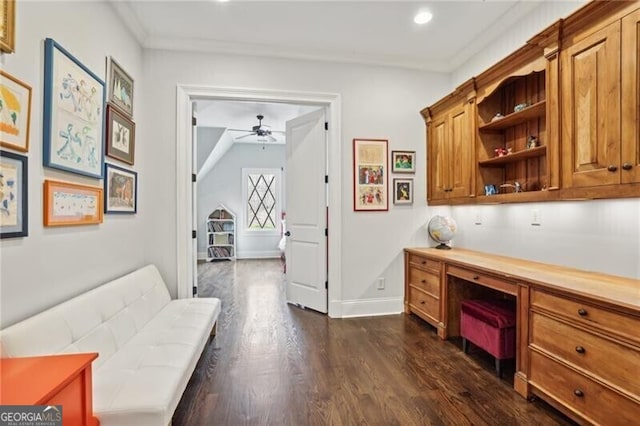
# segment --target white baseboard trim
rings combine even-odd
[[[404,308],[404,303],[403,298],[400,297],[396,298],[383,298],[352,300],[342,300],[340,309],[342,318],[390,315],[399,314],[403,312]]]
[[[267,250],[265,251],[238,251],[236,257],[238,259],[259,259],[276,258],[280,258],[281,254],[279,250]]]

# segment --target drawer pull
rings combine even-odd
[[[419,302],[424,305],[425,303],[424,299],[423,301]]]
[[[580,346],[576,346],[576,348],[575,349],[577,353],[584,354],[586,351],[584,347]]]
[[[581,389],[577,389],[575,390],[574,391],[574,395],[578,397],[583,397],[584,395],[583,391],[579,390]]]
[[[587,311],[585,309],[581,308],[579,309],[578,310],[578,314],[581,316],[587,316]]]
[[[421,264],[424,265],[428,264],[427,263],[427,261],[426,260],[422,260]]]
[[[424,279],[422,280],[421,281],[422,284],[426,284],[427,281]]]
[[[473,278],[473,280],[478,280],[481,278],[477,275],[474,275]]]

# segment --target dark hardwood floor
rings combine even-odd
[[[463,355],[459,341],[439,341],[434,329],[416,317],[405,315],[348,319],[337,319],[288,305],[284,301],[284,277],[279,260],[241,260],[233,262],[199,264],[198,269],[200,297],[213,296],[222,299],[222,309],[215,338],[207,345],[173,417],[173,425],[511,425],[571,425],[570,421],[539,400],[531,404],[514,392],[510,381],[498,379],[494,374],[492,358],[485,356],[478,350]]]

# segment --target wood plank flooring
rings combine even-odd
[[[215,338],[207,346],[173,417],[173,425],[499,425],[569,425],[573,423],[541,401],[530,403],[514,392],[509,381],[494,376],[492,359],[474,350],[469,356],[462,353],[459,342],[440,341],[433,328],[414,316],[403,315],[347,319],[337,319],[285,304],[283,276],[280,260],[240,260],[235,262],[198,264],[199,292],[201,297],[212,296],[222,299],[222,309]]]

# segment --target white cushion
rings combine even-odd
[[[57,353],[98,352],[100,357],[93,363],[93,401],[94,413],[99,419],[102,426],[117,425],[165,425],[169,423],[220,312],[220,299],[210,298],[171,300],[165,284],[156,267],[149,265],[0,331],[0,345],[3,357],[31,356]]]

